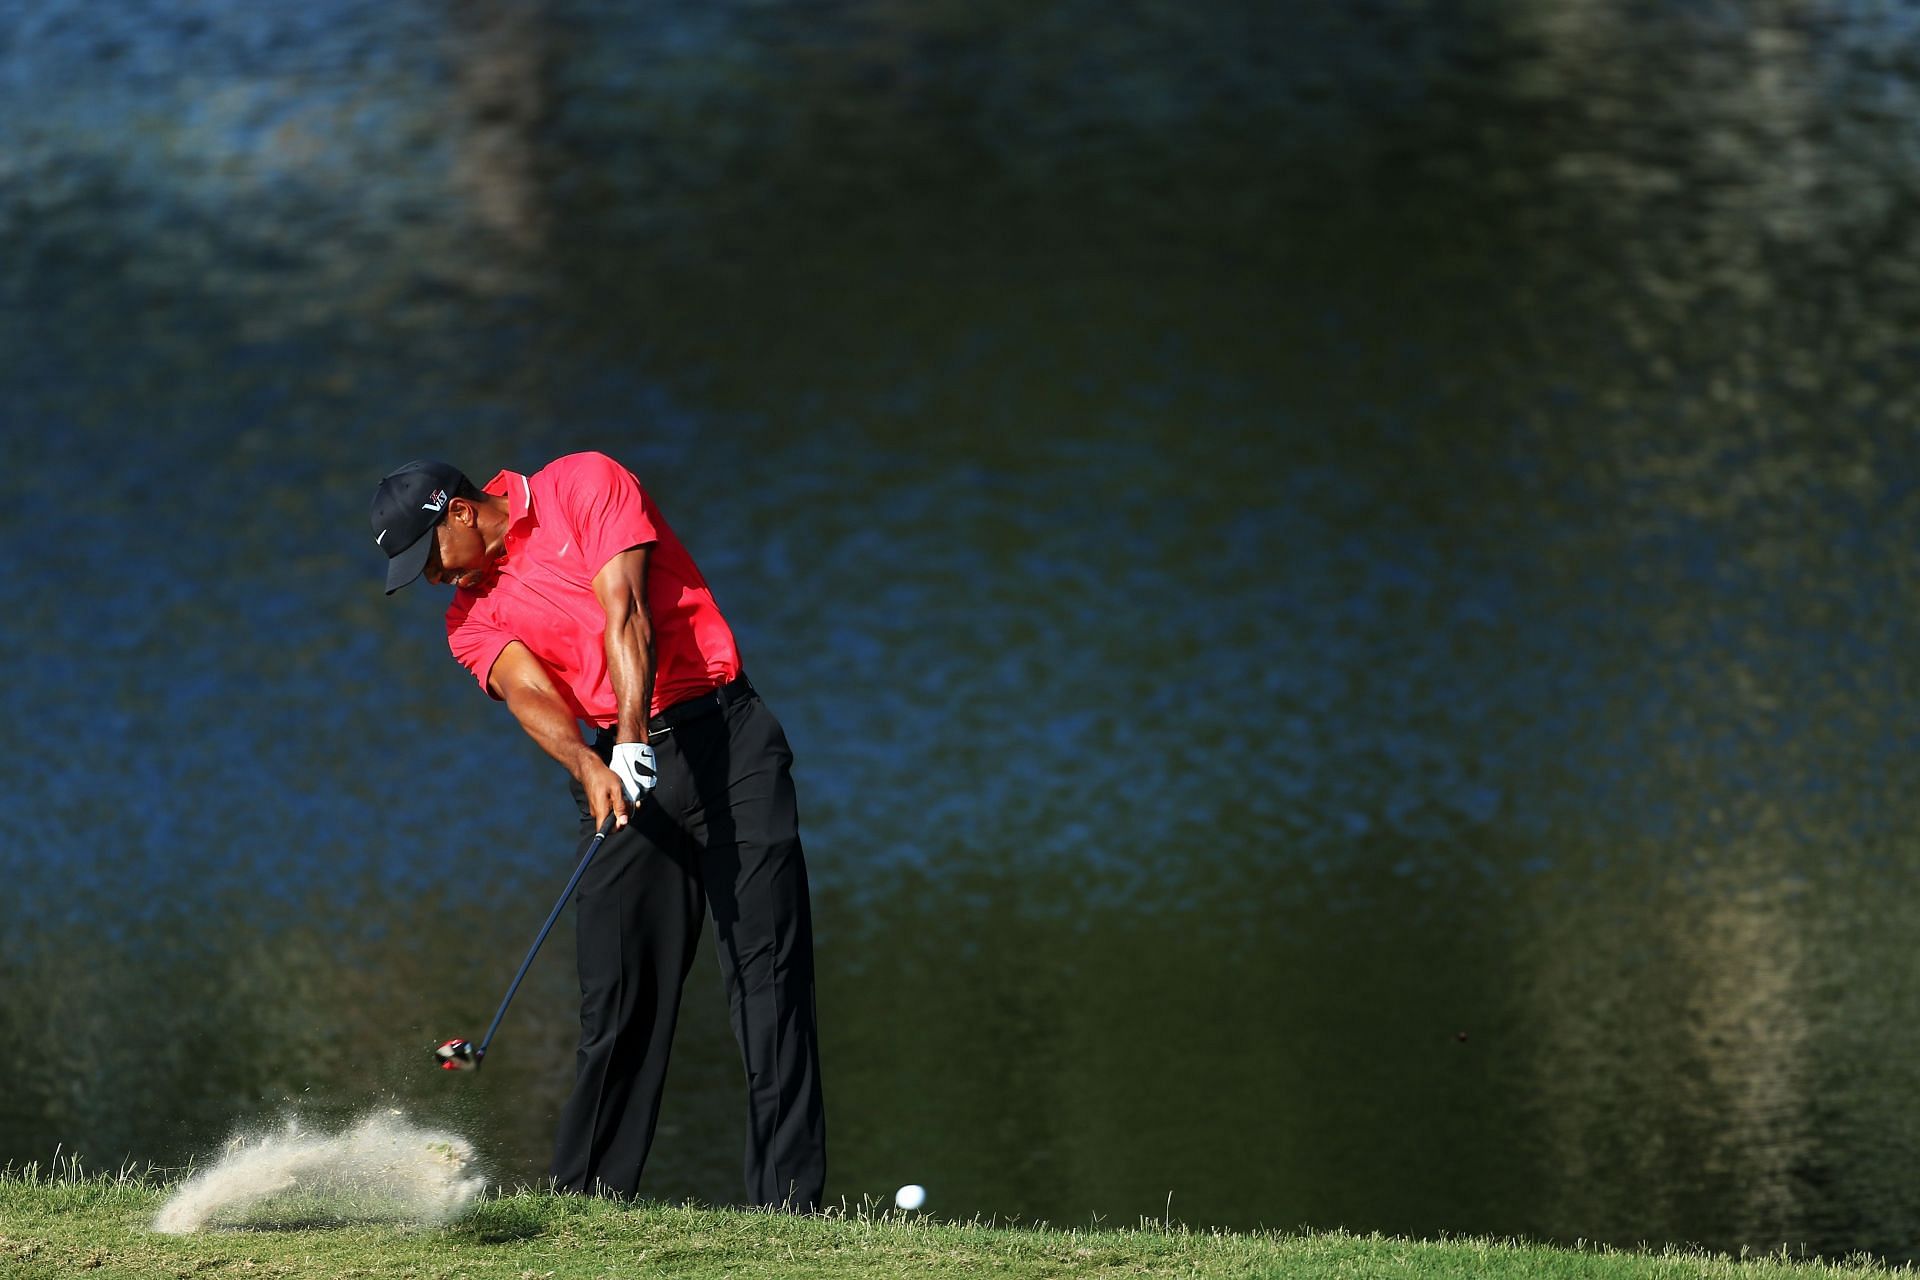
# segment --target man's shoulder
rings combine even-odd
[[[549,485],[569,485],[583,483],[605,482],[620,477],[632,478],[632,473],[615,459],[600,451],[582,451],[557,457],[535,472],[531,478],[537,483],[543,482]]]
[[[546,491],[558,497],[604,493],[609,489],[639,488],[639,477],[621,462],[594,449],[587,449],[581,453],[567,453],[542,466],[532,477],[535,492]]]
[[[647,503],[648,499],[637,477],[619,461],[600,451],[583,451],[556,458],[531,476],[530,491],[536,514],[544,508],[549,517],[580,528],[604,518],[609,511]]]

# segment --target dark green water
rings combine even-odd
[[[555,934],[478,1078],[432,1072],[427,1048],[480,1030],[572,862],[565,781],[445,655],[432,588],[383,599],[364,507],[381,472],[423,453],[485,475],[596,447],[634,466],[703,565],[795,747],[817,899],[833,1195],[857,1201],[917,1180],[943,1216],[1478,1233],[1920,1256],[1920,973],[1910,958],[1920,866],[1917,357],[1920,353],[1920,46],[1906,10],[1865,4],[708,4],[684,15],[586,3],[0,3],[0,496],[10,730],[0,751],[0,1160],[186,1163],[244,1124],[393,1104],[473,1134],[503,1181],[539,1177],[572,1062],[570,937]],[[711,964],[696,972],[648,1188],[662,1198],[736,1198],[742,1085]]]

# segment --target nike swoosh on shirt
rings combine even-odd
[[[570,538],[568,542],[564,543],[560,549],[556,552],[556,556],[565,554],[570,544]]]

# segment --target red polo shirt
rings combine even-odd
[[[592,579],[612,557],[634,546],[650,545],[645,592],[654,638],[655,676],[650,714],[738,677],[741,667],[734,638],[699,570],[632,473],[604,454],[588,452],[561,457],[530,476],[502,470],[483,489],[509,499],[509,525],[497,574],[476,590],[458,589],[445,617],[451,653],[488,689],[491,667],[507,644],[517,639],[545,664],[576,717],[603,728],[615,725],[618,715],[604,645],[605,615],[592,588]]]

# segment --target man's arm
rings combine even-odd
[[[614,556],[597,573],[591,585],[606,617],[604,636],[608,672],[617,704],[616,742],[648,742],[647,724],[655,674],[655,661],[651,621],[645,605],[645,585],[650,544],[627,549]]]
[[[528,735],[571,774],[585,788],[596,826],[611,812],[618,814],[617,825],[626,826],[630,812],[620,781],[581,738],[575,717],[561,696],[545,666],[520,641],[510,642],[500,654],[489,671],[488,688],[504,701]]]

